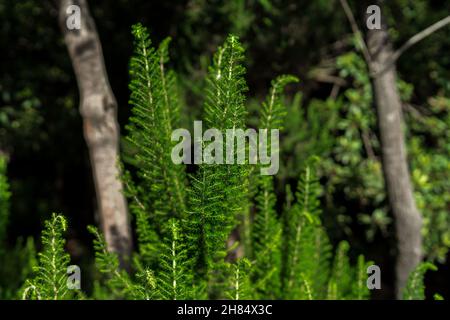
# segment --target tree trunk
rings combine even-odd
[[[373,89],[378,119],[379,133],[381,142],[383,169],[388,198],[394,215],[397,240],[396,285],[396,297],[400,299],[410,273],[420,262],[422,258],[422,237],[421,233],[422,217],[416,206],[413,194],[413,189],[410,179],[403,129],[403,118],[400,97],[396,85],[397,74],[394,64],[373,79]],[[369,30],[368,37],[368,45],[371,56],[371,69],[375,71],[385,69],[388,57],[392,54],[392,48],[385,24],[381,30]]]
[[[119,156],[119,127],[117,121],[117,104],[109,83],[100,42],[93,19],[90,15],[87,0],[59,0],[59,16],[60,24],[76,76],[80,94],[80,112],[83,119],[83,125],[84,135],[89,151],[97,197],[101,225],[109,251],[118,253],[123,264],[123,259],[129,256],[131,252],[131,234],[126,201],[122,191],[123,187],[119,177],[120,170],[117,163]],[[67,27],[66,22],[69,15],[65,12],[70,5],[77,5],[81,10],[81,28],[72,30]]]

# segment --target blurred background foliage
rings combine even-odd
[[[186,127],[199,117],[204,77],[213,51],[229,32],[239,35],[247,50],[247,64],[249,125],[256,125],[254,115],[272,78],[283,73],[294,74],[301,79],[300,85],[290,85],[286,98],[288,113],[282,138],[282,167],[277,177],[279,186],[295,182],[302,164],[311,154],[322,158],[319,171],[323,188],[322,202],[329,234],[334,243],[345,238],[351,243],[356,255],[362,251],[371,260],[377,261],[383,270],[383,291],[375,297],[391,297],[394,255],[393,222],[385,194],[376,121],[368,72],[338,1],[239,0],[227,1],[209,0],[150,1],[140,0],[97,1],[89,1],[102,44],[110,82],[119,104],[119,121],[123,129],[129,115],[128,64],[132,51],[131,25],[139,21],[149,27],[156,42],[167,36],[172,36],[171,60],[180,77],[187,112],[183,120]],[[71,221],[67,246],[75,263],[88,266],[93,260],[85,225],[95,223],[95,196],[78,108],[78,92],[71,65],[58,26],[56,5],[51,1],[25,0],[0,0],[0,155],[8,159],[8,178],[11,195],[9,218],[0,202],[0,236],[6,243],[1,252],[0,281],[4,281],[19,269],[26,273],[12,277],[10,287],[15,289],[33,266],[34,239],[39,235],[42,222],[52,212],[63,212]],[[450,298],[448,284],[450,277],[447,254],[450,243],[450,54],[450,27],[435,33],[402,56],[398,63],[399,78],[398,82],[403,104],[410,165],[418,206],[424,217],[425,252],[428,260],[438,263],[439,271],[428,277],[429,290]],[[390,0],[386,15],[394,44],[398,46],[410,37],[449,13],[450,2],[434,0]],[[360,1],[351,1],[355,13],[363,12],[365,6]],[[280,206],[286,190],[277,190]],[[0,292],[0,297],[8,297],[12,292]]]

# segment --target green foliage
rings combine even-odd
[[[165,300],[181,300],[190,298],[192,289],[191,287],[192,279],[191,271],[189,268],[186,246],[186,242],[181,238],[182,236],[179,224],[176,220],[172,219],[170,222],[170,236],[165,239],[161,246],[161,255],[160,259],[161,269],[157,276],[157,289],[159,293],[158,298]]]
[[[25,242],[23,238],[19,238],[15,246],[11,248],[5,247],[2,254],[0,254],[0,260],[8,263],[0,264],[0,299],[11,299],[22,298],[18,292],[23,285],[25,280],[33,275],[33,271],[37,265],[37,257],[35,245],[32,237],[28,237]]]
[[[6,229],[8,225],[9,213],[9,201],[10,197],[9,184],[6,175],[6,159],[0,155],[0,255],[2,254],[3,244],[5,240],[6,236]]]
[[[253,242],[252,247],[253,251],[252,254],[255,261],[252,277],[255,284],[255,291],[261,296],[267,298],[280,296],[281,284],[280,280],[281,272],[281,261],[282,257],[281,253],[282,243],[282,225],[277,216],[276,207],[276,195],[274,191],[273,180],[273,176],[261,176],[254,180],[257,184],[255,201],[256,203],[256,213],[253,224],[252,232]],[[262,105],[259,118],[260,128],[269,130],[274,129],[281,130],[284,117],[286,113],[284,104],[282,102],[282,95],[284,87],[288,84],[299,81],[296,77],[289,75],[278,76],[272,83],[272,86],[270,91]],[[267,152],[278,153],[280,150],[270,150]]]
[[[261,296],[267,298],[274,298],[280,295],[281,283],[280,285],[281,247],[282,226],[277,218],[277,214],[275,210],[276,199],[273,188],[273,180],[271,176],[262,176],[259,180],[260,185],[256,199],[256,213],[253,224],[253,245],[252,243],[254,264],[253,277],[256,292]]]
[[[170,217],[182,217],[186,210],[186,195],[184,166],[173,164],[170,157],[173,144],[171,137],[172,130],[179,125],[180,111],[176,76],[173,71],[167,69],[169,38],[165,39],[156,50],[152,47],[147,29],[138,23],[133,28],[132,32],[134,37],[134,54],[130,62],[130,73],[131,81],[129,87],[131,92],[130,103],[132,107],[132,114],[129,125],[127,126],[128,134],[126,138],[130,146],[130,153],[124,158],[135,166],[136,178],[125,170],[123,180],[126,187],[125,191],[130,201],[130,209],[136,219],[139,253],[138,259],[143,263],[151,268],[155,267],[159,258],[157,245],[169,231],[166,227]]]
[[[222,173],[211,165],[202,165],[198,170],[197,175],[191,178],[192,186],[190,190],[189,200],[189,206],[191,210],[187,212],[187,218],[184,224],[189,253],[194,258],[193,262],[200,275],[206,275],[218,267],[217,264],[221,264],[226,255],[226,241],[231,229],[235,222],[234,217],[221,210],[223,207],[223,186]]]
[[[232,264],[227,265],[231,272],[231,276],[229,278],[229,286],[225,293],[225,297],[231,300],[245,300],[251,298],[251,285],[249,272],[251,269],[251,263],[247,258],[242,258]]]
[[[127,127],[128,131],[127,141],[134,147],[134,163],[137,168],[138,176],[142,181],[142,187],[148,192],[135,194],[141,203],[150,206],[154,214],[153,222],[162,227],[167,220],[167,216],[179,216],[185,211],[185,204],[184,185],[185,181],[183,167],[174,165],[170,158],[170,152],[173,145],[170,138],[173,129],[178,126],[179,116],[179,104],[176,86],[176,78],[173,72],[167,70],[169,38],[163,41],[157,50],[152,47],[147,29],[138,23],[133,28],[133,34],[135,41],[135,51],[130,63],[130,72],[131,80],[129,88],[131,92],[130,103],[132,107],[132,116]]]
[[[122,179],[125,186],[124,194],[129,198],[129,209],[133,214],[136,220],[136,228],[138,251],[139,255],[135,258],[140,260],[140,262],[145,263],[152,266],[158,261],[158,248],[156,244],[160,241],[160,237],[153,225],[155,223],[155,219],[151,219],[149,205],[147,202],[142,202],[140,199],[144,194],[143,190],[145,190],[143,186],[136,186],[131,177],[129,171],[122,170],[123,174]]]
[[[280,170],[280,179],[295,179],[300,173],[298,163],[304,163],[310,157],[316,155],[322,158],[317,168],[317,175],[324,180],[326,199],[326,217],[327,225],[335,226],[331,231],[334,237],[341,238],[352,233],[349,224],[356,217],[360,223],[367,225],[367,238],[372,241],[380,230],[385,236],[390,219],[387,215],[386,200],[379,157],[379,145],[376,135],[376,119],[372,106],[371,87],[364,60],[352,52],[337,57],[336,66],[339,76],[349,81],[349,86],[338,96],[322,100],[312,99],[305,104],[300,94],[295,95],[293,99],[287,102],[287,116],[284,125],[286,129],[286,136],[282,141],[282,150],[288,150]],[[358,210],[352,218],[347,209],[349,203],[357,203]]]
[[[416,189],[415,196],[418,207],[423,216],[424,225],[423,229],[424,241],[424,250],[427,254],[427,258],[432,261],[436,260],[442,263],[445,261],[450,245],[450,218],[448,214],[448,208],[450,204],[450,164],[449,128],[450,122],[450,100],[443,96],[438,96],[429,99],[427,106],[427,112],[412,109],[405,115],[410,129],[409,151],[412,162],[412,180]],[[434,141],[431,145],[428,141]]]
[[[346,242],[341,242],[333,255],[330,242],[321,222],[321,212],[319,198],[321,191],[316,172],[317,164],[317,159],[311,158],[304,167],[297,186],[296,201],[292,203],[292,196],[288,195],[289,200],[284,212],[285,217],[278,218],[275,209],[275,197],[270,186],[261,187],[268,192],[256,196],[257,209],[254,224],[253,262],[251,276],[254,297],[259,298],[310,299],[366,299],[370,296],[366,284],[366,271],[371,262],[366,262],[363,256],[359,256],[356,267],[351,265],[348,252],[350,245]],[[271,183],[270,179],[263,178],[261,183]],[[280,237],[282,229],[285,233]],[[280,226],[282,220],[285,226]]]
[[[382,175],[379,142],[374,134],[377,130],[374,112],[371,112],[372,96],[370,83],[363,60],[352,52],[341,57],[336,61],[342,77],[350,76],[353,80],[353,87],[344,91],[348,112],[345,119],[340,120],[337,125],[339,129],[345,128],[344,136],[337,141],[338,145],[335,149],[337,164],[341,163],[346,166],[330,166],[328,170],[337,172],[334,179],[337,188],[344,181],[348,199],[352,198],[350,192],[358,197],[357,201],[372,209],[372,213],[362,212],[358,214],[359,222],[367,226],[367,238],[372,241],[377,231],[381,231],[383,236],[387,236],[387,227],[392,221],[388,215]],[[447,191],[449,187],[448,171],[449,163],[448,135],[449,101],[440,95],[429,100],[427,111],[423,107],[411,105],[410,101],[416,88],[400,79],[396,82],[404,106],[406,126],[406,139],[411,166],[412,180],[414,184],[417,205],[424,218],[424,225],[422,230],[424,237],[424,252],[428,259],[443,262],[450,246],[449,231],[450,221],[446,209],[450,203]],[[350,179],[359,183],[350,189]],[[429,142],[435,141],[431,148]]]
[[[42,240],[43,250],[38,255],[38,265],[34,268],[35,276],[31,279],[27,280],[23,289],[22,296],[23,299],[54,300],[60,300],[70,298],[70,293],[67,286],[67,268],[71,257],[64,250],[65,239],[62,237],[67,228],[67,220],[61,215],[53,214],[51,218],[45,222],[45,227],[42,236]]]
[[[344,241],[339,243],[337,248],[332,267],[332,276],[331,274],[332,281],[335,287],[335,299],[344,299],[351,294],[352,279],[352,274],[348,254],[349,248],[349,244]]]
[[[242,64],[244,57],[244,50],[236,36],[230,35],[226,40],[223,46],[219,47],[213,58],[213,64],[209,69],[205,91],[206,100],[205,101],[205,121],[210,128],[225,129],[240,128],[244,128],[246,111],[244,103],[245,98],[244,94],[247,90],[247,86],[244,78],[245,70]]]
[[[319,207],[318,197],[320,193],[320,188],[315,171],[314,158],[304,168],[298,183],[296,195],[297,201],[288,213],[286,221],[286,262],[285,271],[286,275],[283,292],[285,292],[287,298],[296,299],[316,299],[325,298],[322,293],[327,291],[325,286],[329,276],[329,269],[331,254],[331,248],[327,237],[321,225],[321,211]]]
[[[117,255],[108,251],[104,238],[93,226],[88,229],[94,236],[95,262],[101,276],[95,283],[93,296],[97,298],[142,299],[206,299],[210,298],[251,299],[361,299],[369,297],[367,289],[364,285],[363,276],[367,264],[362,256],[358,259],[356,268],[350,263],[348,243],[342,242],[333,254],[331,245],[322,223],[320,199],[322,192],[317,171],[319,161],[314,157],[304,161],[294,199],[288,186],[288,202],[281,215],[278,211],[275,181],[272,176],[258,176],[251,164],[199,164],[185,182],[185,166],[173,164],[170,158],[172,143],[169,136],[177,124],[180,111],[172,93],[176,92],[174,75],[165,71],[168,54],[168,40],[164,40],[156,51],[152,46],[146,29],[139,24],[132,28],[135,39],[135,52],[130,64],[132,113],[127,136],[129,151],[126,165],[133,165],[131,170],[122,169],[123,179],[136,225],[138,250],[128,271],[124,269]],[[223,130],[246,128],[248,110],[245,105],[244,50],[236,36],[229,36],[215,54],[206,80],[204,110],[207,127]],[[285,85],[298,81],[294,76],[280,76],[272,82],[272,87],[259,112],[258,124],[267,129],[282,129],[286,113],[283,92]],[[65,219],[54,215],[50,231],[44,231],[44,244],[48,244],[49,235],[56,241],[55,259],[59,259],[57,271],[68,263],[69,257],[63,254],[62,231],[65,227]],[[47,296],[45,276],[28,281],[24,296],[42,298]],[[245,249],[239,242],[239,222],[246,219],[248,228]],[[48,260],[49,248],[45,247],[40,256],[40,269]],[[65,272],[56,280],[56,287],[61,290],[61,279],[66,279]],[[231,255],[234,250],[244,253],[244,257],[235,258]],[[64,292],[54,298],[67,298]]]
[[[322,220],[327,221],[327,230],[334,241],[352,233],[356,223],[364,225],[367,239],[378,246],[380,236],[387,237],[392,230],[382,178],[379,145],[366,67],[360,56],[352,53],[338,57],[336,75],[347,82],[337,97],[326,98],[330,84],[319,84],[313,79],[304,79],[305,96],[297,92],[287,106],[287,116],[279,126],[285,128],[281,141],[282,161],[280,172],[272,183],[261,182],[258,175],[235,172],[233,177],[245,177],[238,189],[232,182],[228,198],[223,195],[222,183],[228,187],[228,172],[202,165],[194,174],[187,187],[183,166],[174,166],[164,158],[170,148],[168,118],[172,129],[177,127],[178,104],[173,93],[175,76],[167,68],[167,41],[149,51],[142,50],[146,37],[144,27],[135,27],[137,63],[131,68],[132,77],[151,80],[151,91],[146,85],[133,87],[133,118],[124,147],[130,152],[125,159],[129,169],[126,190],[136,226],[138,252],[133,261],[139,277],[131,272],[130,278],[137,282],[147,279],[149,286],[160,271],[160,245],[171,236],[169,219],[176,217],[183,240],[190,236],[202,243],[201,234],[208,233],[208,243],[219,246],[220,255],[212,246],[212,267],[223,272],[218,262],[229,258],[225,243],[231,229],[243,219],[246,223],[239,234],[246,256],[254,262],[252,244],[258,238],[250,228],[253,218],[260,219],[261,215],[254,202],[268,189],[269,211],[276,228],[282,223],[283,238],[273,239],[275,247],[286,253],[287,221],[298,213],[295,199],[280,213],[279,201],[287,184],[294,185],[310,155],[321,156],[316,172],[324,187]],[[168,31],[177,37],[174,66],[185,74],[180,74],[188,94],[188,117],[197,117],[205,94],[202,78],[207,68],[210,52],[229,30],[244,40],[242,46],[252,53],[246,64],[251,94],[259,97],[273,75],[272,71],[300,73],[327,57],[341,53],[347,42],[348,23],[343,12],[337,10],[333,1],[311,1],[298,5],[296,1],[262,0],[213,2],[194,0],[187,5],[169,6],[164,2],[137,1],[130,7],[125,0],[111,3],[106,11],[98,4],[93,10],[102,33],[103,47],[111,73],[115,75],[130,47],[123,45],[131,15],[144,13],[141,18],[155,24],[156,37]],[[70,63],[59,39],[60,34],[52,25],[47,3],[34,0],[10,1],[0,7],[0,15],[3,25],[0,41],[6,63],[0,67],[0,143],[2,150],[13,155],[15,172],[21,172],[30,163],[22,160],[37,156],[36,165],[51,161],[63,175],[81,162],[83,153],[78,152],[82,142],[82,136],[72,134],[79,126],[76,95]],[[399,75],[411,83],[399,82],[404,108],[409,158],[416,201],[424,219],[424,252],[429,260],[444,262],[450,247],[449,182],[449,125],[450,61],[447,51],[450,28],[444,28],[431,36],[398,62]],[[449,2],[396,0],[386,4],[385,16],[393,27],[389,31],[396,46],[449,12]],[[59,193],[45,190],[46,198],[35,198],[36,185],[53,185],[62,176],[34,167],[34,175],[27,175],[27,180],[15,179],[12,184],[17,199],[12,220],[22,222],[30,210],[38,215],[61,201]],[[11,297],[34,263],[34,245],[30,237],[10,248],[8,243],[0,248],[8,257],[8,264],[0,264],[0,297]],[[316,232],[319,222],[312,224],[302,217],[312,237],[330,246],[326,232]],[[8,220],[0,180],[0,242]],[[114,78],[114,91],[120,101],[126,92],[125,79]],[[311,288],[306,296],[317,295],[316,283],[303,275],[298,283]],[[61,152],[58,141],[68,142],[79,156],[73,157]],[[330,296],[338,296],[336,279],[329,280]],[[202,187],[193,192],[194,178],[206,177]],[[287,258],[282,255],[280,278],[285,276]],[[203,283],[195,283],[197,298],[204,294]],[[193,194],[208,196],[203,203],[192,200]],[[201,256],[205,252],[189,245],[185,248]],[[232,216],[219,216],[232,203]],[[330,248],[320,257],[329,262],[332,253]],[[259,127],[260,116],[246,122]],[[252,264],[248,273],[253,276],[259,264]],[[190,214],[199,202],[203,211]],[[163,9],[166,19],[154,19]],[[234,201],[232,195],[245,195],[242,200]],[[210,224],[202,231],[202,217]],[[123,18],[107,23],[119,13]],[[37,63],[34,57],[49,56]],[[154,97],[152,106],[146,102],[150,96]],[[314,43],[314,50],[304,50]],[[311,243],[302,247],[306,253]],[[223,201],[213,198],[219,193]],[[49,46],[55,49],[48,55]]]
[[[429,270],[435,271],[437,270],[436,266],[431,263],[427,262],[423,262],[417,266],[415,270],[409,275],[408,281],[403,293],[403,300],[425,300],[425,294],[424,279],[425,273]]]
[[[143,270],[137,275],[140,280],[138,284],[132,281],[132,280],[126,271],[120,268],[120,263],[117,254],[108,252],[104,238],[94,226],[88,226],[89,232],[94,235],[95,262],[98,270],[106,276],[104,280],[108,289],[110,290],[112,295],[117,298],[144,299],[148,299],[151,297],[154,286],[154,279],[152,273],[148,270]]]
[[[448,197],[449,180],[448,173],[449,162],[448,135],[449,101],[440,95],[429,100],[429,111],[424,111],[423,107],[410,105],[410,101],[415,89],[412,85],[399,79],[397,85],[404,105],[407,132],[406,140],[411,163],[412,179],[416,191],[415,196],[419,209],[424,217],[423,233],[424,237],[424,252],[429,259],[443,262],[450,246],[449,233],[450,220],[446,212],[450,201]],[[373,239],[376,232],[380,230],[383,236],[387,234],[386,230],[391,221],[387,214],[386,199],[381,171],[379,144],[375,134],[376,130],[375,116],[371,109],[372,97],[370,84],[363,60],[352,52],[339,58],[337,64],[343,77],[351,76],[353,80],[353,88],[349,88],[344,92],[349,110],[345,120],[341,120],[338,124],[339,128],[345,128],[345,135],[341,139],[339,147],[335,149],[335,154],[341,154],[340,159],[346,166],[339,169],[336,181],[340,175],[344,180],[346,187],[350,192],[348,178],[362,182],[361,189],[352,188],[352,193],[357,195],[360,202],[367,202],[366,206],[375,208],[371,214],[362,212],[358,215],[359,221],[367,226],[367,235],[369,240]],[[435,141],[434,145],[431,150],[429,140]],[[330,170],[337,170],[336,166],[330,166]]]
[[[357,261],[357,266],[355,271],[356,273],[356,281],[353,281],[352,296],[353,299],[362,300],[370,298],[370,295],[367,289],[367,270],[369,266],[374,264],[370,261],[366,261],[363,255],[359,255]]]
[[[156,280],[152,298],[163,299],[209,298],[316,299],[326,298],[328,288],[332,287],[337,298],[352,298],[352,282],[356,282],[357,298],[366,298],[368,294],[361,285],[361,271],[365,265],[363,259],[359,261],[358,272],[350,265],[347,255],[348,245],[340,245],[335,256],[335,267],[331,268],[332,251],[330,243],[322,225],[319,198],[321,191],[316,172],[316,160],[310,159],[307,163],[300,177],[295,203],[291,203],[282,216],[277,213],[277,198],[274,188],[274,179],[270,176],[256,176],[255,170],[246,163],[241,165],[233,164],[200,164],[190,176],[188,185],[181,185],[186,199],[186,211],[174,216],[169,220],[171,209],[160,210],[147,201],[158,196],[157,189],[147,188],[149,181],[141,179],[135,184],[129,173],[125,173],[124,179],[136,218],[139,247],[139,255],[135,261],[137,271],[154,272]],[[155,76],[151,70],[157,69],[157,64],[152,57],[159,51],[166,52],[165,41],[157,52],[151,48],[145,28],[138,25],[133,28],[137,42],[132,64],[131,102],[133,106],[129,139],[138,150],[137,157],[138,176],[150,175],[150,171],[159,173],[161,169],[150,169],[170,152],[168,139],[170,131],[160,130],[153,120],[162,108],[157,101],[165,96],[156,90],[164,81],[161,76]],[[244,77],[244,51],[236,36],[229,36],[215,54],[206,79],[204,110],[206,126],[224,131],[228,129],[245,129],[247,110],[245,106],[245,94],[247,87]],[[286,85],[299,80],[293,76],[280,76],[272,82],[272,87],[259,112],[259,126],[266,129],[282,129],[286,112],[282,91]],[[237,242],[229,243],[230,236],[241,219],[246,219],[249,234],[246,239],[245,258],[232,262],[229,254],[241,245]],[[97,252],[103,252],[104,258],[97,261],[102,271],[111,274],[119,274],[117,258],[105,264],[109,254],[97,246]],[[155,226],[151,224],[154,215],[160,216]],[[173,183],[173,178],[168,177],[167,184]],[[139,277],[135,278],[131,283],[139,283]],[[145,189],[149,198],[142,198]],[[108,271],[103,265],[114,267]],[[203,142],[203,148],[208,146],[208,142]],[[161,251],[159,258],[154,254]]]
[[[13,248],[8,248],[7,243],[7,228],[9,223],[10,196],[11,196],[9,184],[6,174],[6,159],[0,155],[0,259],[3,263],[0,264],[0,299],[5,299],[16,298],[18,290],[23,283],[25,279],[31,275],[33,268],[37,265],[35,248],[33,238],[29,237],[24,243],[24,238],[19,238]]]
[[[209,287],[218,281],[211,278],[219,269],[224,268],[223,261],[226,255],[226,242],[232,230],[237,224],[237,214],[243,211],[247,198],[248,170],[245,165],[229,164],[204,164],[199,166],[197,173],[191,177],[191,186],[189,193],[189,209],[184,223],[188,242],[196,244],[196,246],[190,246],[189,250],[194,258],[194,264],[199,271],[207,276]],[[209,127],[225,131],[227,129],[241,129],[245,127],[245,119],[246,111],[244,103],[244,93],[247,89],[244,77],[245,70],[242,65],[243,55],[243,49],[236,36],[229,36],[225,42],[214,55],[213,63],[209,70],[205,92],[205,122]],[[231,155],[234,159],[236,155],[236,147]],[[226,154],[226,144],[222,153]]]
[[[283,157],[285,160],[280,169],[280,180],[293,179],[300,173],[298,163],[304,163],[311,155],[319,155],[322,160],[318,167],[318,174],[324,181],[326,197],[326,223],[333,227],[329,230],[335,239],[351,235],[355,223],[362,225],[365,230],[366,240],[373,242],[376,237],[388,237],[391,229],[392,218],[389,213],[382,171],[380,144],[377,135],[376,115],[372,107],[373,100],[370,80],[364,60],[356,53],[350,52],[340,55],[336,60],[336,72],[349,83],[335,99],[320,100],[312,99],[307,105],[302,105],[301,95],[297,95],[288,103],[286,120],[284,124],[286,136],[282,141],[281,150],[291,150]],[[418,89],[400,79],[397,84],[404,107],[407,146],[415,192],[415,199],[424,219],[423,233],[424,237],[424,251],[427,258],[434,261],[444,262],[450,245],[448,208],[450,201],[448,196],[449,184],[449,168],[448,129],[450,104],[443,90],[434,97],[428,99],[424,106],[414,105],[410,102]],[[356,212],[348,213],[349,204],[356,208]]]
[[[269,94],[266,98],[262,105],[262,109],[260,115],[260,127],[270,130],[271,129],[277,129],[282,130],[285,119],[286,112],[286,108],[283,102],[283,90],[285,86],[291,83],[295,83],[299,81],[297,77],[290,75],[283,75],[278,77],[272,81],[272,86]]]
[[[445,299],[439,294],[437,292],[435,295],[434,293],[433,299],[435,300],[439,300],[440,301]]]

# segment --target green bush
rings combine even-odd
[[[124,269],[118,255],[107,251],[104,237],[91,225],[88,230],[93,234],[97,269],[101,275],[96,282],[91,298],[107,299],[367,299],[370,295],[366,283],[368,263],[361,254],[355,263],[351,262],[348,242],[342,241],[334,251],[322,222],[322,211],[319,198],[323,191],[318,179],[318,157],[309,157],[297,165],[298,175],[296,193],[286,184],[286,203],[278,203],[272,176],[263,176],[249,164],[200,164],[189,174],[185,165],[174,165],[169,156],[174,143],[170,138],[171,133],[179,124],[181,113],[175,74],[167,68],[169,39],[164,40],[157,49],[153,48],[146,28],[138,24],[133,27],[135,51],[130,63],[132,115],[127,130],[128,152],[123,169],[123,177],[137,236],[137,250]],[[244,51],[237,37],[230,35],[216,53],[210,66],[204,90],[204,117],[206,125],[223,130],[230,128],[246,128],[247,119]],[[63,233],[67,227],[65,217],[54,215],[46,223],[42,238],[44,247],[33,277],[27,280],[21,292],[23,298],[48,299],[87,298],[83,293],[72,294],[65,287],[69,257],[64,251]],[[258,111],[258,126],[270,129],[282,129],[287,111],[282,96],[284,87],[289,83],[298,81],[294,76],[281,76],[274,80],[267,98]],[[423,267],[413,274],[405,294],[405,298],[423,298]]]

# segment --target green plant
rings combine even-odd
[[[200,164],[187,176],[185,164],[176,165],[171,162],[170,155],[172,143],[170,135],[177,122],[171,120],[179,116],[178,104],[170,101],[167,91],[176,92],[174,81],[168,88],[165,75],[174,73],[167,71],[168,52],[166,39],[156,51],[151,46],[147,30],[140,24],[132,27],[135,40],[135,53],[130,66],[132,115],[127,135],[131,152],[135,161],[125,164],[123,178],[136,226],[138,251],[134,254],[129,270],[122,269],[117,255],[107,251],[105,241],[95,227],[88,227],[93,236],[97,268],[102,276],[96,282],[94,298],[145,299],[201,299],[218,298],[241,299],[366,299],[370,295],[364,280],[368,263],[361,254],[354,265],[350,259],[348,242],[341,242],[334,251],[323,225],[320,198],[323,192],[319,183],[317,171],[319,159],[315,157],[305,160],[300,171],[295,196],[286,185],[286,203],[280,211],[273,176],[262,176],[247,162],[243,164]],[[245,83],[244,51],[236,36],[229,36],[215,54],[206,81],[204,109],[207,126],[219,129],[246,128]],[[47,222],[43,237],[44,250],[40,255],[35,278],[27,281],[23,293],[24,298],[67,298],[68,294],[62,285],[66,277],[65,271],[69,258],[64,252],[62,233],[66,227],[65,218],[55,215]],[[272,82],[272,87],[259,112],[259,126],[269,129],[281,129],[286,111],[282,96],[284,86],[298,80],[292,76],[281,76]],[[238,258],[232,255],[235,251],[240,253]],[[130,164],[132,169],[125,170]]]
[[[329,98],[325,100],[313,99],[307,103],[303,103],[301,95],[297,94],[294,98],[287,102],[287,116],[284,124],[286,136],[281,145],[282,150],[288,150],[280,169],[280,180],[294,179],[300,173],[298,163],[304,163],[307,158],[316,155],[323,159],[318,165],[317,172],[323,183],[326,203],[325,222],[336,229],[328,229],[334,238],[342,238],[342,234],[351,235],[356,222],[364,227],[367,242],[371,242],[378,237],[387,238],[392,227],[392,221],[386,197],[382,170],[380,145],[377,136],[378,127],[372,105],[373,101],[370,79],[363,58],[354,52],[339,55],[336,60],[336,70],[341,78],[349,83],[335,99]],[[411,177],[414,184],[416,202],[423,216],[424,252],[427,260],[444,262],[450,245],[448,208],[449,204],[449,158],[448,138],[449,100],[446,96],[445,86],[433,97],[428,99],[423,106],[411,104],[411,101],[418,89],[399,79],[397,83],[402,100],[406,125],[405,130],[408,153],[411,164]],[[355,212],[348,212],[349,206],[356,208]]]
[[[25,242],[23,238],[18,238],[14,247],[9,247],[7,242],[7,228],[9,224],[9,211],[11,194],[9,184],[6,173],[7,166],[6,159],[0,155],[0,261],[3,261],[0,265],[0,299],[6,299],[15,298],[18,290],[25,280],[31,273],[33,268],[36,264],[36,255],[34,242],[32,237],[27,238]]]
[[[63,235],[67,228],[67,220],[61,215],[53,214],[51,218],[45,222],[45,227],[42,236],[43,251],[38,254],[38,263],[34,269],[35,275],[33,278],[26,280],[22,293],[22,299],[55,300],[68,299],[71,295],[68,289],[67,282],[67,268],[71,257],[65,252],[64,247],[65,241]]]
[[[141,187],[149,191],[150,199],[141,194],[135,195],[144,198],[140,203],[151,204],[151,209],[155,214],[154,223],[159,227],[163,226],[170,216],[179,216],[185,211],[184,180],[184,172],[180,166],[175,166],[169,157],[173,144],[170,139],[171,131],[178,126],[179,116],[179,102],[177,97],[176,78],[174,73],[165,69],[168,61],[168,46],[171,39],[168,38],[162,42],[157,50],[153,48],[146,29],[139,24],[132,28],[135,39],[135,52],[130,63],[130,70],[131,82],[129,87],[131,92],[130,103],[132,107],[132,116],[127,128],[129,133],[127,137],[128,142],[132,145],[134,158]]]
[[[149,299],[152,295],[151,289],[154,289],[154,278],[151,272],[146,272],[149,270],[141,270],[135,276],[141,281],[137,282],[134,282],[126,271],[120,268],[117,254],[108,252],[104,238],[94,226],[88,226],[89,232],[94,235],[94,240],[95,260],[97,268],[104,277],[102,280],[102,284],[106,288],[98,288],[102,295],[109,297],[136,299]]]
[[[350,279],[343,285],[340,276],[332,277],[331,266],[332,253],[331,246],[321,223],[318,197],[320,193],[313,161],[307,164],[302,174],[296,195],[297,201],[281,215],[277,211],[277,197],[274,191],[274,179],[270,176],[257,176],[255,168],[247,164],[200,164],[185,182],[183,165],[174,166],[169,158],[171,147],[170,134],[175,125],[167,115],[179,114],[178,104],[167,103],[163,70],[167,70],[167,40],[163,41],[158,50],[152,49],[146,28],[137,25],[132,28],[135,39],[135,52],[131,64],[131,102],[133,114],[128,130],[128,140],[133,144],[137,176],[126,172],[124,177],[136,222],[139,250],[134,260],[135,276],[121,275],[117,259],[110,256],[97,239],[97,262],[102,272],[120,280],[113,283],[123,287],[122,296],[132,293],[130,297],[165,299],[192,298],[270,298],[307,299],[326,298],[328,283],[332,281],[340,298],[365,297],[359,285],[357,293],[351,290]],[[229,36],[215,54],[206,80],[204,110],[207,127],[221,130],[246,127],[245,94],[247,87],[244,76],[244,50],[235,36]],[[282,97],[283,88],[289,83],[298,81],[294,76],[281,76],[272,82],[272,87],[260,111],[259,126],[266,129],[281,129],[286,111]],[[245,244],[229,241],[242,220],[250,221],[243,233],[249,233]],[[356,271],[348,264],[336,266],[343,272],[350,270],[347,279],[357,278]],[[235,261],[230,254],[234,250],[242,250],[247,257]],[[141,273],[150,275],[152,286],[147,286]],[[344,259],[347,252],[338,249],[337,259]],[[162,197],[163,185],[167,191],[163,203],[154,200]],[[185,209],[174,210],[180,200],[185,204]],[[181,189],[171,194],[175,185]],[[149,292],[141,290],[135,288],[149,288]],[[283,229],[288,230],[284,238]]]
[[[0,155],[0,256],[2,253],[3,247],[3,242],[5,241],[9,215],[9,202],[10,196],[9,185],[6,176],[6,159]]]
[[[186,242],[183,238],[179,224],[175,219],[169,220],[170,228],[170,232],[168,238],[163,241],[161,245],[160,256],[161,269],[157,277],[158,281],[156,284],[158,292],[158,298],[161,299],[171,300],[186,299],[192,296],[190,283],[192,283],[192,273],[189,269],[189,262],[187,254]]]
[[[403,295],[403,300],[421,300],[425,299],[425,295],[424,278],[425,274],[428,270],[435,271],[438,269],[431,263],[427,262],[423,262],[417,266],[415,270],[411,273],[408,279],[407,285],[404,290]]]

